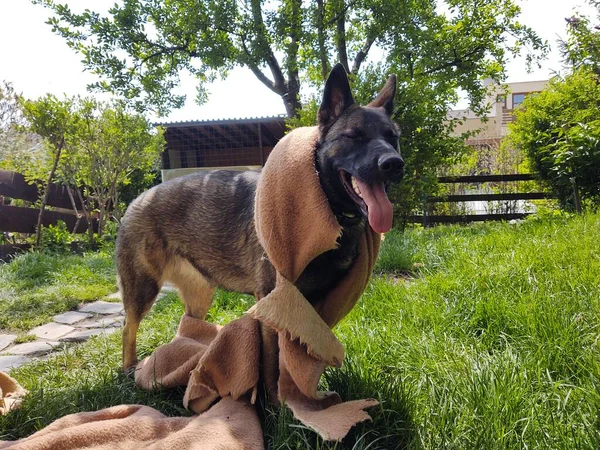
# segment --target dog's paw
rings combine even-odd
[[[123,373],[128,377],[129,377],[133,378],[135,374],[137,363],[135,363],[133,364],[123,368]]]

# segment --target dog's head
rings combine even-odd
[[[317,154],[317,165],[321,182],[334,212],[339,217],[344,217],[351,221],[356,217],[366,217],[374,231],[381,233],[389,231],[392,225],[393,212],[391,204],[387,196],[387,189],[390,183],[400,181],[404,174],[404,163],[398,151],[398,129],[390,119],[396,88],[396,76],[390,76],[382,90],[372,102],[363,107],[355,104],[344,67],[339,63],[332,70],[326,83],[322,103],[318,112],[319,138],[319,148]]]

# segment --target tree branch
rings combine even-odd
[[[355,57],[352,69],[352,74],[357,75],[359,71],[360,67],[362,63],[365,59],[371,47],[376,40],[376,36],[368,36],[365,42]]]
[[[266,27],[262,15],[261,0],[251,0],[252,15],[256,26],[258,27],[259,33],[258,37],[259,45],[264,52],[264,59],[270,69],[273,76],[273,81],[275,88],[285,93],[285,79],[281,70],[279,63],[275,57],[271,48],[266,39]]]
[[[248,57],[244,62],[257,78],[261,82],[272,91],[277,94],[282,95],[278,90],[272,80],[271,80],[260,70],[256,64],[252,62],[252,56],[247,46],[244,38],[242,38],[241,43],[244,51]]]
[[[321,72],[323,81],[326,81],[329,71],[329,67],[326,49],[325,45],[325,41],[324,8],[325,10],[324,0],[317,0],[317,25],[318,47],[319,55],[321,66]]]
[[[345,15],[348,10],[355,6],[356,3],[358,3],[358,0],[357,0],[353,2],[348,2],[344,7],[340,9],[336,15],[329,21],[327,23],[325,26],[328,27],[334,24],[339,20],[340,16]]]

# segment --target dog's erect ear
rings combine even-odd
[[[321,129],[329,128],[340,116],[347,108],[354,104],[354,101],[345,69],[342,64],[338,63],[332,70],[326,82],[322,102],[318,111],[318,124]]]
[[[393,111],[393,103],[396,91],[396,75],[391,75],[387,80],[383,88],[375,99],[366,106],[373,107],[383,107],[388,115],[391,115]]]

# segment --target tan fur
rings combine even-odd
[[[173,261],[165,267],[161,281],[163,284],[166,282],[174,284],[178,289],[185,306],[186,314],[192,317],[204,319],[211,305],[214,292],[214,287],[187,261],[181,258],[173,258]]]

